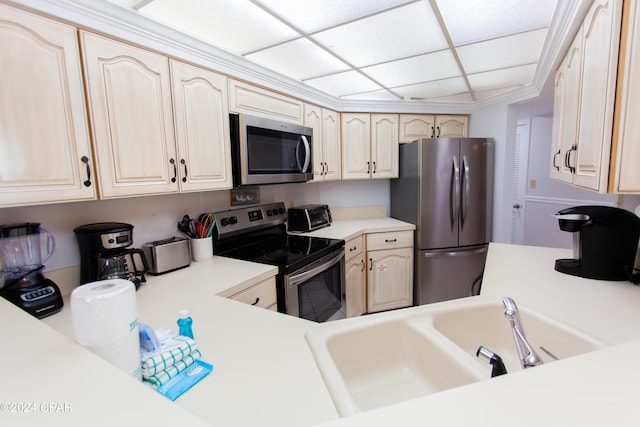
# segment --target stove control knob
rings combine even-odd
[[[275,213],[270,209],[268,209],[267,212],[267,216],[271,216]]]
[[[227,217],[220,219],[220,223],[222,226],[226,226],[229,225],[229,218],[225,218]]]
[[[237,217],[233,216],[229,218],[230,225],[231,223],[232,225],[237,223],[238,221],[237,222]]]
[[[278,213],[281,214],[283,214],[285,211],[285,209],[281,207],[278,209]]]

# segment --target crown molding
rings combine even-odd
[[[9,4],[54,17],[83,29],[101,33],[175,58],[217,71],[228,76],[338,111],[355,111],[417,113],[434,112],[456,114],[469,114],[474,110],[500,103],[515,103],[538,96],[549,74],[556,68],[560,58],[566,51],[593,0],[563,0],[558,2],[558,10],[550,27],[550,31],[533,84],[482,101],[464,102],[396,101],[364,101],[344,100],[325,93],[279,74],[157,22],[138,13],[106,1],[86,0],[0,0]]]

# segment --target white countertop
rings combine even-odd
[[[139,321],[153,326],[174,328],[179,310],[188,308],[194,320],[194,335],[202,350],[204,360],[215,365],[212,373],[173,403],[71,341],[70,308],[40,322],[0,299],[1,338],[19,351],[4,351],[0,357],[4,367],[0,402],[69,403],[70,411],[53,413],[37,406],[35,413],[0,413],[0,420],[10,420],[10,425],[56,424],[75,425],[159,424],[208,425],[330,425],[343,426],[388,425],[497,425],[637,425],[636,399],[640,373],[636,360],[640,346],[640,289],[628,282],[604,282],[576,278],[553,271],[553,259],[570,256],[570,251],[544,248],[491,244],[482,289],[483,297],[511,296],[520,304],[538,310],[611,343],[612,347],[523,371],[431,395],[346,418],[339,418],[303,335],[315,323],[233,301],[214,295],[242,283],[256,283],[276,273],[274,267],[215,257],[174,273],[153,277],[137,292]],[[363,232],[413,229],[391,219],[341,221],[310,234],[347,240]],[[410,309],[429,310],[429,306]]]

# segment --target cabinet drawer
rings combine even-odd
[[[269,308],[277,303],[276,294],[276,282],[275,277],[272,277],[230,297],[231,299],[264,308]]]
[[[397,232],[373,233],[367,234],[366,241],[367,251],[374,250],[380,250],[404,247],[413,247],[413,231],[399,231]]]
[[[349,240],[345,244],[345,261],[350,259],[355,256],[363,252],[364,242],[363,235]]]

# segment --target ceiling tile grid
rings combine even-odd
[[[109,0],[256,64],[340,99],[369,100],[427,100],[435,102],[472,102],[532,84],[558,0],[222,0]]]

